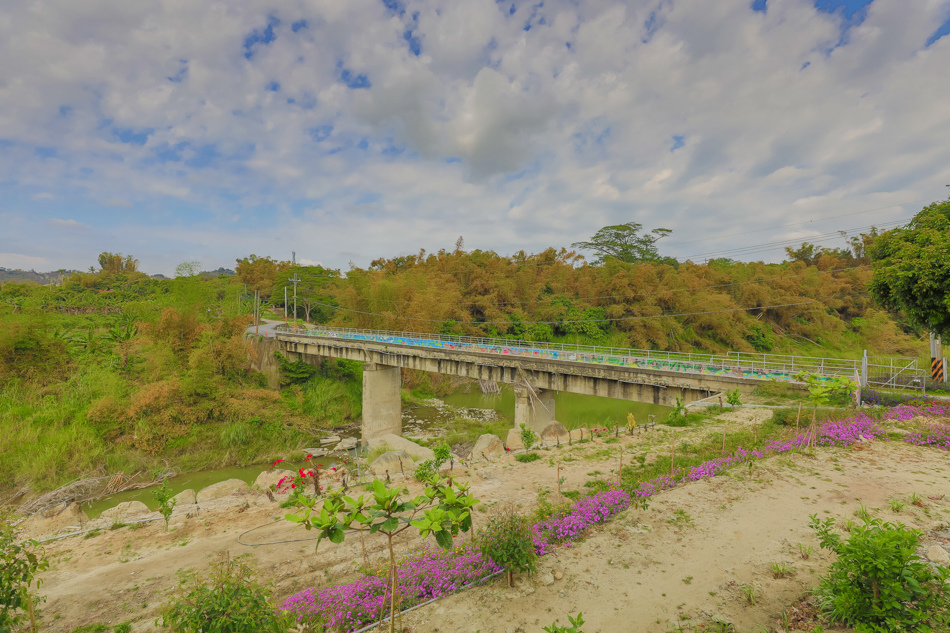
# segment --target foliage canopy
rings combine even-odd
[[[874,274],[869,287],[875,298],[888,308],[902,311],[913,325],[935,332],[946,338],[950,338],[950,200],[929,205],[917,214],[908,225],[882,233],[874,242],[870,250]]]

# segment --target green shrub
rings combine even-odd
[[[727,403],[732,406],[737,406],[741,405],[741,395],[739,389],[729,391],[725,391]]]
[[[152,496],[159,505],[158,511],[164,519],[166,532],[168,529],[169,521],[177,502],[167,484],[167,479],[163,479],[163,483],[161,487],[152,492]]]
[[[521,463],[530,463],[539,459],[541,456],[537,453],[529,452],[531,453],[524,453],[515,455],[515,460]]]
[[[30,593],[30,587],[35,579],[37,588],[41,582],[37,577],[38,573],[48,568],[48,560],[36,541],[19,542],[7,515],[0,515],[0,631],[5,632],[10,631],[28,619],[30,620],[29,631],[37,631],[36,624],[33,620],[33,606],[39,598]]]
[[[946,585],[950,571],[941,567],[932,568],[915,554],[915,549],[919,543],[921,532],[876,519],[866,519],[863,526],[854,526],[847,541],[842,541],[841,535],[834,531],[834,519],[820,520],[812,514],[810,525],[818,534],[820,546],[836,553],[838,557],[815,591],[823,615],[832,622],[845,624],[854,628],[857,633],[885,633],[900,631],[925,633],[950,630],[950,592]]]
[[[526,516],[519,514],[513,507],[508,506],[499,513],[489,518],[488,525],[480,532],[480,549],[484,555],[494,561],[496,565],[507,568],[508,587],[512,586],[514,573],[534,573],[537,556],[534,548],[531,522]]]
[[[579,627],[583,625],[584,621],[582,617],[582,612],[579,612],[576,618],[568,616],[570,626],[558,625],[556,621],[547,627],[543,627],[543,631],[547,633],[584,633]]]
[[[777,409],[773,411],[773,416],[771,420],[774,424],[781,426],[788,426],[793,425],[798,417],[798,409],[784,408],[782,409]],[[806,414],[803,411],[803,416]]]
[[[286,633],[290,627],[290,616],[280,613],[269,604],[270,590],[259,585],[252,578],[253,568],[239,557],[233,559],[225,554],[212,564],[207,579],[188,574],[162,613],[162,626],[178,633],[200,633],[211,631],[218,633]]]
[[[525,449],[530,449],[534,444],[537,441],[538,437],[536,433],[530,429],[526,427],[526,425],[522,423],[520,426],[520,433],[523,445],[524,445]]]

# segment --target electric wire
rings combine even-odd
[[[712,239],[726,238],[747,235],[753,233],[763,232],[807,224],[857,215],[888,209],[926,203],[930,201],[930,198],[920,200],[851,212],[817,219],[806,220],[775,226],[729,234],[723,234],[690,240],[665,243],[669,246],[686,244],[705,241]]]
[[[563,321],[520,321],[519,323],[524,325],[547,324],[558,324],[569,323],[573,324],[586,323],[597,323],[655,319],[694,316],[712,314],[737,312],[817,304],[817,301],[806,301],[802,302],[749,307],[682,313],[673,313],[654,315],[597,319],[590,319]],[[349,309],[322,303],[314,303],[335,310],[370,316],[421,322],[438,323],[444,323],[444,319],[428,319],[362,311]],[[481,321],[469,323],[472,325],[513,324],[509,319],[504,321]]]
[[[773,249],[788,246],[792,246],[798,243],[824,241],[841,238],[841,232],[847,233],[878,228],[892,228],[908,222],[913,218],[907,218],[899,220],[875,225],[869,225],[812,236],[791,238],[783,240],[755,245],[726,249],[693,255],[676,259],[688,260],[702,257],[707,258],[728,254],[748,254],[754,252]]]

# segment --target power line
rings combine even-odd
[[[857,266],[802,273],[801,274],[770,278],[710,285],[691,288],[676,288],[625,295],[612,295],[577,297],[571,297],[575,300],[623,299],[650,296],[675,292],[692,292],[710,289],[740,286],[749,284],[766,283],[789,279],[793,279],[808,276],[812,274],[826,274],[870,268],[870,264]],[[495,302],[481,305],[500,306],[545,303],[551,299],[540,300],[501,302]],[[478,299],[442,305],[450,305],[461,306],[474,304]],[[400,303],[413,303],[403,299]]]
[[[820,302],[814,301],[803,302],[718,310],[705,311],[686,313],[675,313],[656,315],[599,319],[592,319],[561,321],[521,321],[517,324],[526,325],[532,325],[547,324],[551,325],[560,324],[599,323],[656,319],[661,318],[684,317],[711,314],[758,310],[816,304]],[[427,319],[383,314],[356,310],[320,303],[316,304],[342,311],[376,317],[433,323],[444,323],[446,319]],[[461,324],[472,325],[495,325],[499,324],[512,325],[513,321],[507,320],[505,321],[492,321],[464,322]]]
[[[685,260],[704,258],[715,258],[711,256],[718,256],[730,254],[748,254],[759,251],[792,246],[799,243],[825,241],[833,239],[840,239],[842,230],[833,232],[806,237],[791,238],[779,241],[715,251],[679,258]],[[907,223],[911,218],[875,225],[869,225],[847,229],[844,233],[855,232],[876,228],[885,228]]]
[[[870,264],[825,270],[810,271],[799,274],[768,278],[695,287],[676,288],[622,295],[618,294],[595,296],[574,296],[569,298],[573,300],[587,300],[626,299],[650,296],[676,292],[693,292],[710,289],[733,287],[751,284],[767,283],[804,277],[814,274],[829,274],[870,268]],[[503,306],[537,304],[549,302],[551,297],[545,299],[518,301],[503,301],[484,303],[479,303],[477,298],[459,302],[440,304],[442,306],[494,306],[499,307]],[[411,304],[416,302],[411,300],[397,300],[389,299],[388,302],[395,304]]]
[[[832,216],[828,216],[823,218],[807,220],[776,226],[730,234],[725,234],[677,242],[666,242],[667,246],[679,245],[712,240],[722,238],[747,235],[752,233],[763,232],[807,224],[856,215],[887,209],[907,206],[924,203],[929,201],[929,199],[915,201],[863,210]]]

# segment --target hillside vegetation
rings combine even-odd
[[[236,275],[197,274],[196,262],[186,262],[176,279],[154,279],[139,271],[134,258],[103,252],[97,272],[75,273],[58,284],[7,282],[0,286],[0,442],[0,491],[40,491],[93,471],[132,473],[160,469],[167,463],[187,470],[219,465],[255,463],[302,447],[326,429],[360,419],[361,379],[359,365],[328,361],[319,371],[284,376],[280,390],[268,389],[265,377],[251,368],[254,351],[244,337],[256,300],[281,312],[287,277],[299,275],[297,318],[340,326],[502,337],[682,351],[750,351],[858,357],[863,349],[880,354],[918,354],[919,334],[873,302],[867,290],[871,272],[860,249],[824,251],[802,248],[781,265],[714,260],[704,265],[668,260],[625,262],[612,257],[592,266],[572,251],[549,249],[540,253],[505,256],[483,251],[465,252],[460,241],[455,250],[375,261],[369,268],[335,271],[253,256],[237,261]],[[406,376],[408,385],[433,385],[425,376]]]

